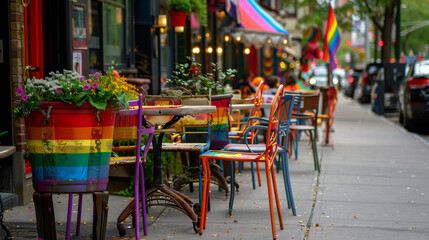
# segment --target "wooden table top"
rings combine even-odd
[[[232,104],[231,107],[232,110],[237,110],[252,109],[254,108],[254,104]],[[272,104],[270,103],[262,103],[261,106],[263,108],[270,108]]]
[[[144,115],[155,116],[170,115],[181,116],[197,114],[206,113],[212,113],[216,112],[216,106],[207,106],[209,105],[201,106],[196,106],[184,105],[184,106],[172,108],[144,108],[143,106],[142,113]]]

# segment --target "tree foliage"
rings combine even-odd
[[[365,19],[367,17],[371,20],[375,28],[376,29],[381,32],[381,36],[384,43],[382,50],[382,61],[386,62],[390,59],[392,48],[392,29],[396,14],[396,0],[350,0],[345,4],[334,9],[334,10],[339,26],[342,31],[350,32],[353,26],[352,17],[353,15],[357,16],[361,19]],[[323,22],[327,19],[328,9],[330,1],[326,0],[323,1],[319,0],[282,0],[287,4],[296,4],[297,8],[304,8],[306,12],[303,16],[298,16],[300,24],[323,26]]]
[[[429,2],[425,1],[405,0],[401,0],[405,8],[402,8],[401,13],[401,22],[402,24],[401,31],[405,30],[421,22],[429,20],[429,11],[426,10],[429,6]],[[425,51],[424,45],[429,43],[427,36],[429,32],[429,25],[426,25],[401,37],[401,49],[404,54],[408,55],[411,49],[416,55],[419,52]]]

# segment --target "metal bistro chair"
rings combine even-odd
[[[282,100],[281,96],[283,95],[283,85],[281,85],[275,96],[271,109],[271,111],[267,129],[266,144],[265,152],[261,153],[248,153],[224,151],[210,151],[201,155],[203,173],[204,173],[202,208],[201,212],[199,232],[201,236],[205,227],[206,228],[208,203],[210,187],[210,174],[209,159],[230,161],[247,162],[257,162],[264,163],[267,181],[270,214],[273,239],[277,238],[275,226],[275,219],[273,201],[273,190],[277,208],[278,216],[281,230],[283,227],[283,222],[275,177],[274,163],[278,148],[277,138],[278,134],[280,119],[280,109]],[[259,126],[251,126],[248,130],[252,128],[257,129]]]
[[[133,156],[129,156],[111,157],[111,167],[122,165],[134,165],[135,169],[134,180],[134,199],[122,212],[118,218],[117,222],[117,226],[120,236],[125,236],[125,230],[123,226],[123,221],[131,214],[133,214],[133,225],[135,229],[136,238],[139,238],[140,234],[139,214],[140,200],[142,214],[144,235],[147,235],[146,205],[145,194],[143,163],[146,162],[146,157],[150,147],[145,147],[141,155],[142,144],[141,141],[142,134],[149,134],[149,136],[146,145],[150,145],[152,141],[154,130],[154,126],[145,126],[145,129],[142,128],[142,115],[143,97],[140,93],[138,101],[129,101],[130,111],[122,111],[119,120],[121,123],[116,125],[115,130],[114,139],[119,141],[123,140],[127,140],[128,142],[127,146],[114,146],[113,151],[134,151],[137,153]],[[130,144],[130,139],[136,139],[138,144]]]
[[[301,131],[307,131],[309,134],[312,147],[314,164],[315,170],[320,171],[317,149],[317,127],[318,113],[320,93],[319,92],[315,94],[303,94],[299,96],[300,100],[300,106],[294,107],[294,110],[297,110],[297,113],[293,114],[292,117],[298,119],[298,124],[294,124],[290,126],[290,130]],[[299,124],[302,122],[299,120],[306,120],[303,124]],[[295,141],[295,144],[298,145],[298,141]]]
[[[295,98],[294,96],[286,95],[282,97],[282,104],[280,110],[280,130],[278,138],[278,145],[281,147],[277,150],[280,155],[280,167],[283,171],[283,175],[285,187],[286,195],[288,203],[288,207],[292,209],[293,215],[296,215],[296,211],[293,196],[291,184],[289,175],[288,160],[288,139],[290,122]],[[223,150],[227,151],[240,152],[246,152],[261,153],[265,152],[266,146],[265,144],[253,144],[255,143],[248,144],[247,138],[245,140],[245,144],[228,144]],[[234,189],[231,190],[230,207],[230,216],[232,213],[232,209],[234,197]],[[254,117],[248,120],[258,119],[262,122],[268,122],[267,118]],[[266,130],[268,126],[258,126],[262,129]]]
[[[242,125],[240,131],[231,131],[228,137],[230,141],[239,141],[243,142],[244,131],[250,126],[258,124],[258,120],[249,120],[250,118],[255,117],[262,117],[262,112],[261,105],[263,101],[262,96],[264,88],[264,84],[265,83],[261,82],[258,87],[256,91],[255,96],[253,101],[254,107],[249,115],[249,117],[245,124]],[[253,162],[251,162],[252,184],[253,189],[256,188],[254,172],[254,167]],[[258,179],[258,185],[261,186],[261,178],[259,168],[259,164],[260,163],[256,162],[256,167]],[[246,137],[249,139],[253,139],[254,142],[258,131],[253,131]],[[230,164],[230,171],[234,171],[232,164]],[[241,162],[239,166],[241,173],[242,164]]]

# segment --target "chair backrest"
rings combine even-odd
[[[282,98],[282,102],[280,112],[280,117],[281,125],[288,125],[291,118],[292,111],[294,107],[295,97],[296,96],[290,95],[284,95]]]
[[[310,111],[316,114],[318,113],[318,112],[320,93],[315,93],[317,94],[302,94],[300,97],[300,102],[301,100],[300,106],[296,106],[295,109],[301,111]]]
[[[149,134],[149,137],[146,143],[150,145],[152,141],[154,130],[154,126],[145,126],[146,130],[142,128],[143,121],[142,120],[142,114],[143,98],[142,94],[139,94],[139,100],[132,101],[128,102],[130,109],[129,111],[122,111],[118,117],[116,117],[120,120],[116,122],[114,132],[114,139],[119,141],[119,145],[112,148],[113,151],[129,151],[136,150],[136,155],[140,157],[141,143],[141,134]],[[143,158],[145,162],[149,147],[144,149]],[[122,145],[120,140],[127,140],[128,142],[127,146]],[[136,140],[136,144],[130,145],[130,140]]]
[[[281,108],[283,99],[282,99],[284,87],[281,84],[275,96],[271,107],[268,125],[266,139],[266,150],[264,154],[266,163],[271,166],[273,164],[275,157],[277,153],[278,146],[277,141],[280,118]]]

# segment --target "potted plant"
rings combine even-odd
[[[228,81],[235,76],[236,70],[234,69],[228,69],[225,71],[212,62],[212,72],[210,72],[205,74],[200,71],[202,65],[193,58],[187,56],[187,62],[182,64],[176,64],[172,77],[166,80],[171,86],[179,90],[167,90],[166,93],[177,95],[181,95],[183,99],[187,94],[196,95],[209,95],[211,101],[211,105],[217,107],[217,111],[213,114],[212,129],[213,133],[217,136],[212,140],[211,147],[213,149],[219,149],[227,143],[226,138],[229,126],[228,117],[229,104],[232,94],[227,94],[223,86]],[[217,139],[226,139],[218,142]],[[180,90],[181,89],[185,89],[185,91]]]
[[[173,27],[182,27],[185,25],[186,17],[188,12],[191,12],[191,5],[190,0],[169,0],[167,7],[170,19],[170,26]]]
[[[25,84],[25,89],[18,88],[16,93],[21,99],[14,110],[16,117],[25,117],[27,130],[27,141],[33,177],[33,186],[37,192],[83,192],[102,191],[106,189],[108,178],[113,132],[116,114],[114,107],[128,107],[127,100],[135,99],[139,94],[134,87],[126,83],[124,78],[120,78],[113,69],[109,69],[106,74],[94,73],[88,77],[84,77],[75,72],[64,70],[63,73],[52,72],[44,79],[28,79]]]

